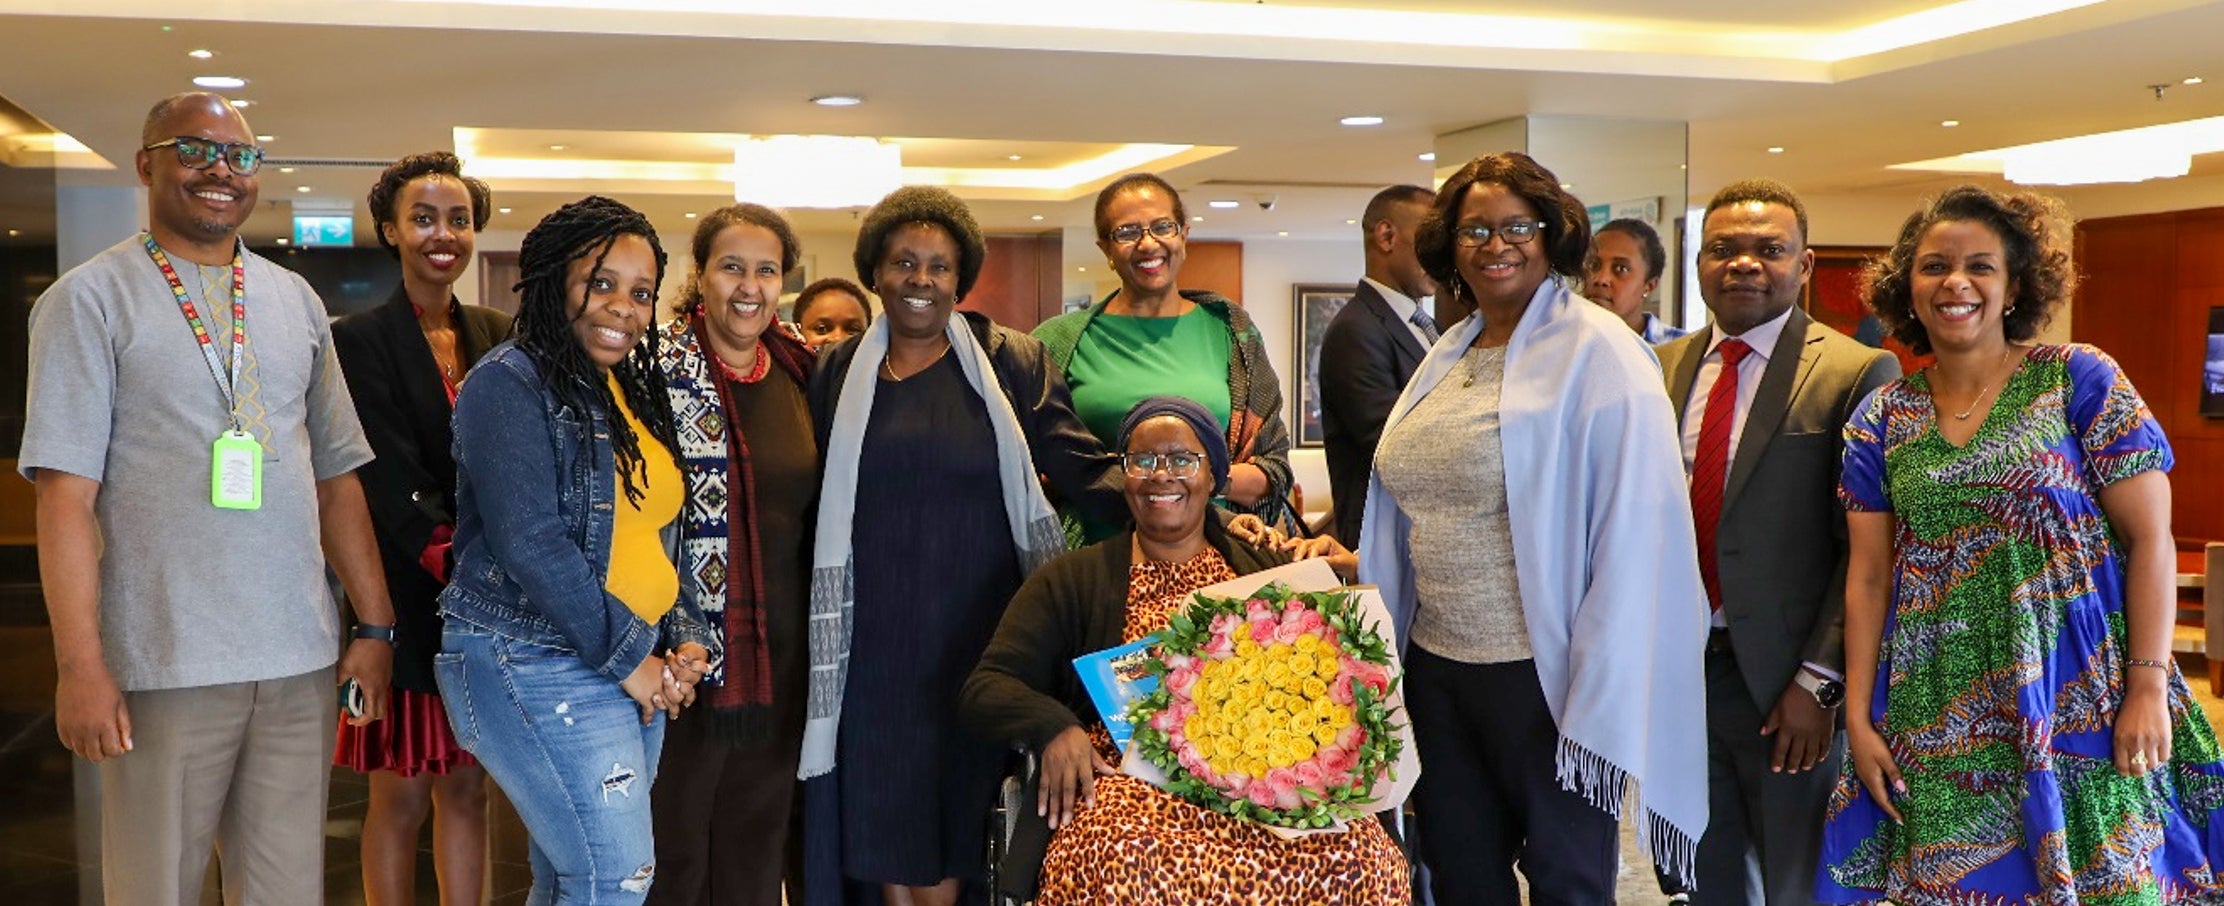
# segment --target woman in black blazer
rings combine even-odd
[[[474,254],[476,233],[487,221],[491,202],[486,184],[460,173],[460,160],[445,151],[407,156],[386,169],[367,197],[381,244],[401,262],[403,282],[385,305],[339,319],[332,328],[335,348],[360,420],[377,458],[360,471],[398,624],[393,679],[394,702],[389,719],[358,728],[340,721],[334,761],[370,777],[370,799],[362,836],[363,881],[368,905],[415,903],[416,844],[427,813],[435,813],[435,861],[445,906],[477,903],[483,883],[486,841],[485,771],[455,741],[430,669],[443,632],[435,600],[447,580],[455,482],[450,419],[454,397],[466,370],[510,332],[510,315],[457,302],[451,290]]]

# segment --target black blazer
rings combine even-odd
[[[360,473],[398,625],[392,682],[399,688],[437,694],[430,663],[440,646],[441,623],[435,599],[443,586],[417,562],[437,525],[453,524],[455,478],[450,421],[452,411],[435,360],[404,290],[398,285],[392,298],[381,306],[338,319],[332,326],[334,346],[357,413],[376,457]],[[458,355],[467,369],[510,333],[512,317],[492,309],[459,304]]]
[[[1367,484],[1377,444],[1391,409],[1427,351],[1409,328],[1373,286],[1361,280],[1350,302],[1329,322],[1319,353],[1319,382],[1325,453],[1334,511],[1333,536],[1348,547],[1357,548]]]

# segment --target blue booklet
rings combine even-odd
[[[1085,688],[1098,708],[1110,737],[1123,754],[1127,752],[1133,729],[1126,717],[1129,706],[1132,702],[1153,692],[1158,688],[1161,679],[1147,672],[1146,667],[1153,659],[1149,651],[1153,643],[1150,638],[1075,658],[1073,662]]]

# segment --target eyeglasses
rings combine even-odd
[[[1483,224],[1463,224],[1454,228],[1454,238],[1457,245],[1465,247],[1479,247],[1486,244],[1494,234],[1509,245],[1526,245],[1545,228],[1546,224],[1540,221],[1518,221],[1495,227]]]
[[[1131,477],[1141,479],[1151,478],[1162,468],[1173,478],[1186,479],[1197,475],[1204,461],[1204,454],[1190,451],[1181,451],[1165,454],[1150,452],[1127,452],[1122,454],[1121,459],[1125,473]]]
[[[1171,240],[1181,233],[1182,224],[1170,219],[1162,219],[1153,222],[1146,226],[1138,224],[1127,224],[1112,229],[1109,234],[1112,241],[1119,245],[1133,245],[1139,243],[1147,230],[1148,234],[1161,241]]]
[[[221,159],[234,174],[245,176],[254,174],[262,163],[265,153],[260,147],[245,143],[225,143],[197,137],[180,136],[144,146],[142,150],[150,151],[167,146],[174,147],[179,161],[184,166],[196,171],[210,168]]]

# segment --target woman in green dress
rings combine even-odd
[[[1046,321],[1034,332],[1064,375],[1081,421],[1107,446],[1116,440],[1120,423],[1137,402],[1153,396],[1175,396],[1198,402],[1220,420],[1233,462],[1227,488],[1216,502],[1234,512],[1258,515],[1269,525],[1294,532],[1297,523],[1286,502],[1291,486],[1289,431],[1281,419],[1282,397],[1259,332],[1241,306],[1212,291],[1180,289],[1177,278],[1186,256],[1189,220],[1178,192],[1156,174],[1134,173],[1115,180],[1101,191],[1094,206],[1098,245],[1121,282],[1120,290],[1093,306]],[[1117,527],[1083,519],[1080,524],[1089,540],[1101,540]]]
[[[2214,902],[2224,898],[2212,862],[2224,849],[2224,774],[2213,733],[2170,656],[2174,604],[2168,441],[2117,364],[2093,346],[2035,344],[2039,329],[2072,288],[2066,216],[2053,200],[1965,187],[1949,191],[1907,221],[1891,254],[1870,269],[1868,300],[1899,340],[1938,362],[1871,394],[1848,425],[1841,497],[1849,511],[1850,551],[1846,598],[1848,760],[1829,812],[1817,898],[1824,902],[2075,904]]]

